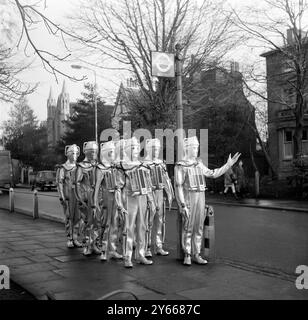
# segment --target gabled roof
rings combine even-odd
[[[113,112],[112,113],[112,117],[113,117],[117,114],[118,106],[119,108],[119,103],[121,100],[123,98],[125,102],[125,105],[128,106],[130,101],[140,94],[140,89],[131,87],[124,87],[123,83],[121,82],[117,95]]]

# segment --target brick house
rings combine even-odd
[[[293,134],[296,126],[295,117],[293,112],[296,96],[294,87],[290,84],[290,80],[294,75],[291,61],[287,59],[285,54],[279,50],[272,50],[260,55],[266,59],[268,110],[268,139],[269,151],[273,166],[277,173],[280,180],[292,175],[293,171]],[[303,155],[306,163],[308,159],[308,106],[306,97],[306,102],[304,112],[304,126],[302,140]],[[287,45],[290,46],[294,45],[292,34],[292,30],[288,30],[287,35]],[[308,95],[308,87],[306,83],[307,88],[306,92]],[[308,53],[307,49],[306,54]]]

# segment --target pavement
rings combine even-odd
[[[288,211],[303,212],[308,212],[308,200],[299,200],[269,199],[241,198],[237,200],[232,196],[230,195],[225,196],[225,195],[207,193],[206,197],[207,201],[212,204],[222,204],[227,205],[249,207],[263,209],[268,209]]]
[[[167,235],[166,242],[170,255],[166,257],[153,257],[154,264],[150,266],[135,265],[133,269],[124,269],[122,261],[101,262],[98,256],[84,257],[81,253],[81,249],[66,249],[65,242],[64,226],[57,222],[44,219],[34,220],[28,216],[15,213],[10,213],[6,210],[0,209],[0,265],[7,265],[10,269],[11,279],[38,299],[47,299],[47,295],[55,299],[89,300],[101,298],[116,290],[127,293],[118,293],[113,298],[126,300],[133,299],[132,293],[142,300],[168,300],[223,299],[259,299],[263,300],[272,299],[291,299],[308,300],[308,290],[298,290],[295,286],[296,275],[286,275],[273,273],[244,264],[238,264],[218,258],[205,266],[194,265],[185,268],[176,258],[176,239]],[[167,212],[167,222],[174,218],[175,211]]]
[[[0,290],[0,301],[20,300],[35,300],[35,297],[28,292],[23,288],[11,280],[10,283],[10,290]]]

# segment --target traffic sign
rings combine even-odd
[[[169,53],[153,51],[151,53],[151,72],[152,76],[163,77],[175,77],[175,57],[173,53]]]

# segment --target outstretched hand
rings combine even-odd
[[[241,155],[241,153],[237,152],[231,159],[231,154],[229,154],[229,157],[227,162],[230,167],[232,167],[238,160]]]

